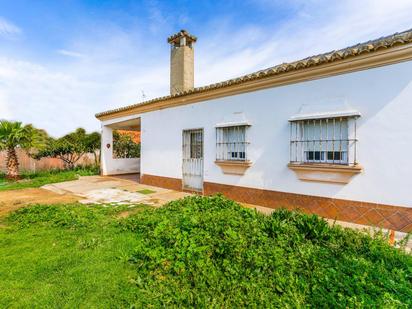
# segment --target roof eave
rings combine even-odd
[[[411,30],[373,41],[371,41],[344,49],[306,58],[295,62],[281,64],[270,68],[236,78],[202,87],[198,87],[188,91],[172,95],[156,98],[151,100],[96,114],[96,118],[101,119],[130,110],[171,100],[183,100],[191,96],[207,92],[212,92],[222,88],[231,87],[241,84],[246,84],[253,81],[269,79],[287,74],[303,72],[308,69],[326,67],[336,63],[336,67],[340,63],[357,58],[361,60],[367,58],[383,58],[376,61],[370,61],[369,67],[374,67],[412,59],[412,28]],[[352,67],[346,71],[353,71],[368,68],[368,66],[360,65],[352,61]]]

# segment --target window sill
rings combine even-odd
[[[352,166],[344,165],[322,164],[300,163],[289,163],[287,166],[295,172],[300,180],[309,181],[313,181],[345,184],[349,183],[353,176],[362,172],[362,167],[358,165]]]
[[[220,160],[216,160],[215,163],[216,164],[221,168],[224,174],[242,175],[245,174],[246,170],[252,165],[252,161],[240,161]]]

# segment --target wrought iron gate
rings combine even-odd
[[[183,154],[182,171],[183,189],[201,192],[203,191],[203,129],[195,129],[191,130],[183,130]]]

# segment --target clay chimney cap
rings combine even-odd
[[[167,42],[171,44],[174,44],[180,42],[180,39],[184,37],[186,37],[187,44],[188,43],[192,43],[197,41],[197,37],[193,35],[192,35],[187,31],[183,29],[177,33],[168,37]]]

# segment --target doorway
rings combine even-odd
[[[188,130],[183,130],[183,152],[182,159],[183,157],[182,168],[182,177],[183,189],[193,191],[199,192],[203,192],[203,129],[192,129]]]

